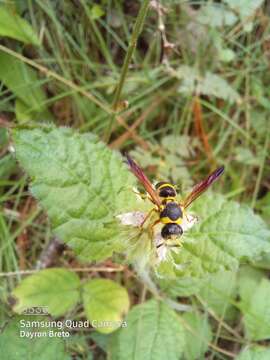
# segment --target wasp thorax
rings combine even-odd
[[[170,202],[168,203],[167,203],[162,211],[161,210],[160,216],[161,222],[165,223],[170,222],[174,222],[180,219],[182,219],[183,215],[183,213],[181,207],[175,202]]]
[[[166,224],[162,229],[161,234],[164,239],[168,239],[175,236],[179,236],[183,234],[183,230],[180,225],[173,223],[168,223],[170,224]]]
[[[175,187],[171,184],[167,182],[160,182],[156,184],[155,187],[157,191],[159,196],[163,198],[168,198],[168,197],[172,198],[176,197],[177,194],[176,193]]]

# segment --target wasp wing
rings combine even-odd
[[[211,184],[219,178],[224,171],[224,166],[222,166],[211,173],[208,177],[197,184],[194,187],[191,192],[185,199],[182,205],[185,209],[204,192],[206,191]]]
[[[155,204],[159,207],[161,206],[161,202],[157,194],[148,178],[146,176],[143,171],[130,156],[126,154],[127,162],[129,166],[130,170],[137,178],[143,186],[151,198],[154,204]]]

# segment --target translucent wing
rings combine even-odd
[[[155,204],[159,207],[161,206],[161,202],[157,194],[148,178],[146,176],[143,171],[135,162],[130,156],[126,154],[127,162],[129,166],[130,170],[137,178],[143,186],[149,195],[153,202]]]
[[[224,166],[221,167],[217,169],[213,172],[205,179],[200,182],[192,189],[191,193],[187,196],[182,205],[185,209],[186,208],[196,199],[204,192],[206,191],[211,184],[219,178],[224,171]]]

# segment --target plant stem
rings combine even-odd
[[[252,199],[251,206],[253,208],[255,207],[260,185],[262,178],[265,162],[267,156],[269,144],[270,132],[269,127],[267,133],[263,150],[262,158],[258,174],[256,181],[255,188]]]
[[[147,13],[148,7],[149,9],[150,0],[144,0],[142,4],[135,23],[126,55],[124,61],[121,72],[120,79],[115,92],[113,101],[112,108],[115,112],[117,110],[117,106],[119,102],[124,83],[128,70],[130,62],[132,58],[137,42],[139,36],[142,30],[143,26]],[[112,125],[115,119],[115,114],[112,114],[108,128],[106,136],[106,142],[109,140],[111,132]]]

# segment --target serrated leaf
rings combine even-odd
[[[40,41],[37,35],[29,23],[13,11],[10,10],[4,6],[0,6],[0,36],[6,36],[23,42],[27,44],[32,44],[40,47]]]
[[[184,354],[186,359],[190,360],[203,359],[204,355],[208,348],[208,344],[212,339],[212,332],[206,316],[201,315],[197,313],[185,313],[182,317],[184,321],[187,325],[185,328],[185,336],[186,342]]]
[[[116,216],[136,207],[136,199],[131,190],[134,183],[134,179],[118,154],[110,150],[92,134],[80,134],[68,128],[56,128],[52,126],[47,126],[42,129],[26,130],[15,130],[13,134],[17,158],[33,180],[31,189],[34,196],[38,199],[50,218],[53,230],[57,236],[75,250],[82,260],[103,259],[111,255],[113,251],[120,251],[126,247],[120,234],[122,228]]]
[[[158,280],[159,284],[163,291],[173,297],[184,296],[182,297],[190,296],[196,294],[200,291],[200,289],[206,282],[208,278],[208,277],[203,278],[203,279],[191,277],[177,277],[174,271],[173,273],[176,279],[172,280],[167,278],[167,276]]]
[[[182,238],[183,246],[178,253],[171,252],[175,261],[175,267],[171,264],[174,268],[175,272],[178,277],[204,277],[210,274],[225,270],[236,271],[240,262],[244,262],[257,259],[264,253],[270,253],[270,232],[263,220],[248,207],[231,201],[227,202],[223,196],[219,195],[215,195],[205,194],[193,204],[191,211],[195,213],[199,218],[198,223],[190,230],[185,233]],[[182,269],[176,269],[179,264]]]
[[[270,349],[266,347],[260,346],[255,345],[248,348],[247,348],[241,352],[239,356],[237,356],[235,360],[269,360],[270,358]]]
[[[225,0],[225,3],[227,3],[229,7],[239,14],[240,18],[243,20],[248,17],[252,16],[257,9],[263,4],[263,0]]]
[[[236,272],[224,271],[211,275],[207,280],[200,289],[198,295],[199,299],[203,302],[207,309],[209,308],[217,315],[227,319],[232,317],[234,315],[233,311],[235,310],[231,304],[236,295]]]
[[[263,272],[257,269],[255,269],[250,266],[244,266],[240,268],[238,275],[238,280],[239,294],[242,302],[249,304],[251,299],[254,294],[256,290],[256,288],[260,282],[265,276]]]
[[[171,179],[174,184],[181,184],[181,189],[192,186],[192,180],[186,165],[186,159],[196,155],[195,149],[199,147],[199,143],[197,139],[186,136],[169,135],[162,138],[161,143],[163,151],[160,151],[160,145],[149,143],[150,150],[146,151],[140,147],[136,147],[131,153],[132,157],[139,163],[142,168],[155,167],[155,180],[166,180]],[[160,157],[160,153],[165,154]]]
[[[20,331],[35,333],[36,332],[43,333],[48,332],[49,328],[35,327],[23,327],[20,322],[21,320],[25,321],[45,321],[49,322],[49,318],[39,317],[21,317],[17,316],[16,318],[11,320],[6,326],[0,336],[1,360],[16,360],[21,359],[30,360],[46,360],[50,359],[61,360],[66,360],[71,359],[69,355],[65,353],[65,342],[59,337],[49,337],[49,335],[31,338],[23,336],[20,336]]]
[[[26,309],[31,307],[40,306],[48,307],[48,312],[54,316],[59,316],[64,314],[75,306],[79,299],[80,278],[73,272],[59,268],[40,270],[39,272],[26,278],[13,290],[12,294],[16,300],[13,310],[18,313],[22,313]]]
[[[241,147],[239,146],[240,147],[235,147],[234,151],[235,153],[235,160],[245,165],[255,166],[259,166],[262,160],[262,153],[261,153],[258,151],[256,155],[252,153],[252,152],[250,149]]]
[[[270,339],[270,281],[266,279],[262,279],[259,284],[255,289],[254,287],[254,293],[250,299],[249,304],[243,303],[241,307],[244,315],[244,323],[247,336],[249,339],[257,341],[258,340]]]
[[[219,75],[208,72],[207,72],[203,80],[198,84],[197,91],[201,94],[205,95],[212,96],[226,100],[232,103],[238,101],[240,101],[240,97],[239,95],[226,80]]]
[[[230,26],[234,25],[237,21],[237,16],[231,11],[225,8],[223,4],[209,3],[205,4],[207,5],[202,6],[198,12],[197,19],[200,23],[207,25],[214,28],[219,28],[225,26]]]
[[[211,96],[225,100],[232,103],[240,101],[240,97],[236,90],[222,77],[220,75],[209,72],[202,76],[197,69],[184,65],[178,68],[176,72],[176,77],[182,80],[180,85],[178,91],[184,94],[192,95],[195,92],[202,95]]]
[[[10,91],[12,91],[16,97],[16,114],[17,120],[33,120],[37,118],[49,120],[52,116],[47,109],[45,105],[46,99],[47,101],[45,94],[42,89],[36,71],[21,61],[10,55],[2,52],[0,54],[0,79]]]
[[[128,359],[133,360],[165,360],[178,360],[183,352],[185,343],[184,334],[184,330],[176,313],[168,307],[165,303],[154,300],[150,300],[143,304],[135,306],[128,315],[126,321],[128,326],[120,330],[111,337],[111,347],[108,352],[111,360],[124,360]]]
[[[96,330],[102,333],[110,333],[120,327],[124,317],[128,311],[129,307],[129,297],[126,289],[114,281],[107,279],[93,279],[84,284],[83,289],[83,302],[87,318],[91,320],[92,326],[96,328]]]

